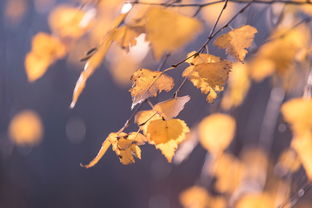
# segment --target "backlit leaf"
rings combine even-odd
[[[192,65],[185,69],[182,75],[187,78],[192,82],[194,86],[200,89],[202,93],[207,94],[207,102],[213,102],[217,96],[217,92],[220,92],[224,90],[224,85],[228,79],[228,75],[230,71],[232,66],[231,62],[209,54],[201,54],[187,61]],[[188,57],[191,55],[189,53]]]
[[[239,61],[243,61],[248,51],[247,52],[246,48],[250,47],[253,41],[255,34],[257,31],[257,29],[249,25],[245,25],[238,28],[234,29],[229,32],[218,37],[214,43],[217,46],[221,48],[226,50],[227,54],[228,54],[234,57]]]
[[[151,45],[156,59],[158,59],[166,52],[172,52],[179,48],[183,46],[190,41],[199,33],[201,29],[201,25],[197,19],[185,16],[178,13],[167,8],[157,7],[152,7],[146,12],[145,19],[145,28],[147,36],[147,40],[151,42]]]
[[[207,208],[210,198],[209,194],[206,190],[205,188],[198,186],[193,186],[183,191],[180,195],[180,202],[184,208]]]
[[[159,113],[166,119],[174,118],[175,117],[183,110],[184,106],[190,99],[190,97],[188,96],[184,96],[182,97],[178,97],[174,98],[161,102],[157,104],[153,107],[154,110]]]
[[[231,142],[234,136],[235,136],[236,124],[234,118],[228,115],[219,113],[215,113],[215,114],[210,115],[203,119],[200,123],[198,128],[199,132],[199,138],[201,143],[203,147],[213,154],[217,155],[218,154],[223,152],[228,146]]]
[[[159,92],[163,91],[169,91],[173,88],[174,82],[172,78],[166,75],[159,71],[154,71],[147,69],[139,69],[132,75],[131,80],[133,84],[131,89],[129,90],[131,94],[133,103],[132,104],[132,108],[136,105],[142,102],[146,99],[150,97],[156,96]]]

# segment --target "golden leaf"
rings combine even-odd
[[[179,119],[174,119],[164,120],[160,119],[158,120],[154,120],[150,122],[147,128],[147,134],[148,140],[152,143],[156,144],[166,143],[171,140],[180,140],[181,138],[185,138],[186,133],[190,132],[188,127],[184,121]]]
[[[35,81],[44,75],[51,64],[57,60],[65,56],[67,51],[66,46],[57,38],[42,32],[35,35],[32,40],[32,48],[30,52],[26,55],[25,62],[25,68],[28,80],[28,81],[33,82]]]
[[[88,168],[92,167],[97,164],[104,155],[111,145],[113,150],[119,158],[121,163],[125,165],[127,165],[135,162],[134,156],[135,157],[141,159],[141,150],[138,145],[143,145],[146,140],[145,136],[141,134],[136,132],[132,132],[129,134],[122,132],[114,132],[109,134],[107,138],[104,141],[98,153],[95,158],[86,165],[80,165],[83,167]]]
[[[274,200],[273,197],[269,196],[271,195],[267,193],[251,193],[253,194],[248,194],[242,197],[237,203],[235,207],[236,208],[274,208],[275,206]]]
[[[221,3],[216,3],[202,8],[201,12],[200,13],[204,20],[210,25],[214,25],[220,13],[220,12],[224,6],[224,2],[219,2]],[[221,25],[222,25],[226,24],[233,15],[236,9],[236,4],[233,2],[228,2],[225,10],[220,18],[219,23]]]
[[[25,110],[25,111],[20,112],[16,115],[13,118],[10,123],[9,128],[9,132],[10,138],[15,144],[20,145],[33,145],[37,144],[41,141],[43,134],[43,128],[41,120],[38,114],[34,112],[29,110]]]
[[[215,113],[215,114],[210,115],[205,118],[200,122],[198,130],[199,130],[199,138],[201,143],[204,148],[213,154],[217,155],[218,154],[223,152],[228,146],[231,142],[234,136],[235,136],[236,124],[234,118],[228,115],[219,113]]]
[[[234,57],[239,61],[243,61],[248,51],[247,52],[246,48],[250,47],[253,41],[255,34],[257,31],[257,29],[249,25],[245,25],[238,28],[234,29],[227,33],[220,36],[215,40],[214,44],[219,47],[226,50],[227,54],[228,54]]]
[[[187,77],[193,84],[196,87],[200,89],[202,93],[207,94],[207,102],[213,102],[217,96],[217,92],[220,92],[224,90],[224,86],[228,78],[228,75],[232,66],[231,62],[209,54],[199,54],[199,55],[187,61],[192,64],[192,65],[185,69],[183,73],[183,77]],[[186,56],[190,58],[190,55]]]
[[[184,109],[184,105],[190,100],[190,97],[188,96],[184,96],[182,97],[178,97],[166,100],[157,104],[153,107],[153,110],[159,113],[166,119],[174,118],[175,117]]]
[[[132,75],[131,80],[133,84],[131,89],[129,90],[131,94],[133,103],[132,104],[132,108],[136,105],[142,102],[146,99],[153,96],[157,96],[158,93],[164,90],[169,91],[173,88],[174,82],[172,78],[166,75],[159,71],[154,71],[147,69],[139,69]]]
[[[300,136],[293,139],[291,145],[295,150],[300,160],[301,161],[306,173],[309,180],[310,181],[312,181],[312,159],[311,161],[312,155],[312,132],[305,132],[305,133],[300,135]]]
[[[290,172],[295,172],[300,168],[301,164],[297,154],[296,153],[293,149],[287,149],[283,151],[278,160],[278,165],[283,171],[287,173]]]
[[[85,24],[81,24],[84,17],[85,17],[86,13],[86,12],[81,9],[67,5],[61,5],[57,7],[51,12],[51,13],[49,17],[49,24],[52,31],[60,37],[63,38],[73,38],[75,39],[81,37],[87,30],[89,28],[90,22],[89,22]]]
[[[212,163],[211,169],[211,173],[216,177],[216,181],[215,185],[216,189],[217,190],[222,193],[233,193],[241,184],[244,176],[245,168],[244,164],[233,156],[229,154],[225,153],[216,158]],[[232,171],[227,171],[230,170]]]
[[[155,111],[153,110],[147,110],[143,111],[139,111],[135,116],[135,119],[134,119],[137,124],[143,132],[145,134],[146,134],[148,125],[151,121],[156,120],[162,119],[161,115]]]
[[[229,76],[228,88],[227,89],[223,97],[221,104],[222,108],[227,110],[231,108],[239,106],[243,101],[249,89],[250,85],[250,78],[249,80],[247,65],[238,62],[233,64],[233,67]]]
[[[209,194],[206,190],[205,188],[198,186],[193,186],[183,191],[180,195],[180,202],[184,208],[207,208],[210,198]]]
[[[312,99],[296,98],[288,101],[282,105],[281,110],[282,113],[285,120],[291,125],[294,135],[295,136],[297,136],[303,134],[308,131],[312,131],[312,119],[311,121],[312,115]]]
[[[129,47],[136,45],[136,39],[140,34],[144,32],[144,28],[143,28],[139,26],[134,26],[124,25],[126,26],[122,26],[117,29],[113,39],[120,47],[129,51]]]
[[[194,38],[196,34],[200,32],[201,28],[201,24],[194,18],[189,17],[181,15],[178,13],[169,9],[164,8],[160,7],[152,7],[145,13],[145,28],[147,36],[147,40],[151,42],[151,45],[155,56],[157,60],[166,52],[172,52],[177,49],[183,46]]]

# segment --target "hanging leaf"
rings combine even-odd
[[[183,46],[194,38],[201,30],[201,25],[197,19],[181,15],[178,13],[167,8],[159,7],[152,7],[145,13],[145,28],[147,35],[147,40],[151,42],[151,45],[156,59],[159,59],[164,53],[168,52],[172,52],[179,48]]]
[[[129,51],[129,47],[136,45],[136,39],[140,34],[144,32],[144,28],[139,26],[134,26],[124,25],[126,26],[122,26],[117,29],[113,39],[120,47]]]
[[[26,55],[25,62],[25,68],[27,76],[29,82],[33,82],[42,77],[46,72],[49,66],[59,59],[64,57],[67,53],[67,49],[65,45],[57,38],[45,33],[41,32],[33,36],[32,43],[32,48],[30,52]]]
[[[154,71],[147,69],[139,69],[132,75],[131,80],[133,84],[131,89],[129,90],[131,94],[133,103],[132,104],[132,108],[136,105],[142,102],[146,99],[150,97],[157,96],[158,93],[164,90],[165,91],[169,91],[173,88],[174,82],[172,78],[166,75],[159,71]]]
[[[244,25],[218,37],[215,41],[214,44],[219,47],[226,50],[227,54],[228,54],[234,57],[238,60],[242,62],[244,59],[248,51],[247,52],[246,48],[250,47],[254,39],[255,33],[257,33],[257,29],[249,25]]]
[[[236,128],[236,124],[234,118],[228,115],[219,113],[215,113],[215,114],[210,115],[203,119],[200,123],[198,128],[200,141],[203,147],[211,153],[215,155],[219,155],[218,154],[223,152],[229,145],[234,137]]]
[[[183,77],[187,77],[193,84],[196,87],[200,89],[202,93],[207,94],[207,102],[213,102],[217,97],[217,92],[220,92],[224,90],[224,85],[228,79],[228,75],[230,71],[232,66],[231,62],[209,54],[200,54],[192,58],[187,61],[191,64],[183,73]],[[190,53],[187,57],[189,57],[194,53]]]
[[[153,110],[159,113],[166,119],[174,118],[175,117],[183,110],[186,103],[189,102],[190,98],[189,96],[184,96],[182,97],[178,97],[166,100],[157,104],[153,107]]]

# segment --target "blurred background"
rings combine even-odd
[[[142,147],[142,159],[131,165],[125,166],[121,164],[113,151],[109,150],[95,167],[88,169],[81,168],[79,164],[89,162],[95,155],[108,134],[121,128],[130,115],[131,98],[128,91],[130,75],[139,67],[155,68],[159,65],[142,39],[138,50],[129,55],[116,46],[112,48],[107,57],[89,80],[74,109],[69,108],[75,84],[83,67],[83,63],[79,62],[87,50],[94,47],[99,38],[109,28],[107,24],[120,13],[121,6],[116,6],[114,1],[108,1],[103,13],[96,32],[71,43],[71,51],[67,57],[59,60],[50,66],[44,76],[32,83],[28,82],[24,64],[25,56],[31,49],[32,37],[39,32],[52,33],[49,24],[49,15],[52,10],[61,4],[77,7],[81,6],[81,2],[68,0],[1,0],[0,5],[1,12],[0,37],[0,208],[35,208],[39,207],[54,208],[84,207],[145,208],[180,208],[179,193],[202,180],[202,171],[205,160],[206,150],[194,142],[195,147],[182,162],[170,163],[151,144]],[[262,120],[271,91],[271,81],[267,79],[262,82],[253,85],[246,97],[245,103],[232,112],[239,124],[235,139],[228,150],[237,155],[245,146],[258,144],[261,131]],[[259,32],[252,48],[259,46],[272,30],[272,11],[266,4],[252,7],[232,23],[231,28],[248,23],[258,28]],[[218,102],[211,105],[207,104],[203,95],[189,83],[185,83],[181,95],[191,95],[191,100],[180,115],[192,128],[204,117],[217,108]],[[205,26],[203,32],[191,43],[170,56],[165,66],[169,66],[184,58],[188,52],[199,48],[204,41],[222,5],[217,8],[203,9],[198,16]],[[274,130],[273,152],[269,154],[274,162],[280,152],[288,146],[291,138],[290,131],[279,115]],[[306,181],[303,169],[294,179],[293,187],[295,193]],[[231,4],[223,23],[244,5]],[[180,73],[184,68],[180,66],[180,70],[170,73],[179,84],[182,80]],[[164,92],[160,97],[151,99],[154,104],[172,95]],[[212,47],[210,52],[224,57],[223,52]],[[192,16],[194,9],[186,8],[181,13]],[[23,139],[22,132],[31,136]],[[303,197],[303,201],[309,200],[308,194]],[[135,130],[135,124],[128,129]],[[30,133],[22,127],[27,126]]]

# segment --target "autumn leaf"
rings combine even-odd
[[[154,71],[147,69],[139,69],[132,75],[131,80],[133,84],[131,89],[129,90],[131,94],[132,98],[132,108],[136,105],[142,102],[146,99],[150,97],[157,96],[158,93],[164,90],[165,91],[169,91],[173,88],[174,82],[172,78],[166,75],[159,71]]]
[[[222,152],[228,147],[235,135],[236,125],[234,118],[228,115],[219,113],[215,113],[215,114],[210,115],[203,119],[200,123],[198,129],[200,142],[204,148],[208,150],[211,154],[217,155]]]
[[[204,187],[198,186],[193,186],[183,191],[180,195],[180,202],[184,208],[207,208],[210,200],[210,196],[209,194]]]
[[[296,152],[292,149],[289,148],[289,149],[284,150],[279,157],[278,162],[277,164],[279,168],[280,168],[286,173],[291,172],[291,173],[295,172],[300,168],[301,164],[301,163]]]
[[[147,40],[151,42],[151,45],[156,59],[158,59],[166,52],[172,52],[188,43],[190,41],[201,31],[201,25],[197,19],[181,15],[178,13],[167,8],[157,7],[152,7],[145,13],[145,28],[147,36]]]
[[[241,198],[240,198],[236,204],[235,208],[252,208],[250,207],[257,208],[272,208],[276,207],[275,204],[274,198],[268,193],[252,193],[245,195]]]
[[[232,66],[231,62],[209,54],[200,54],[188,60],[191,65],[183,71],[183,77],[187,77],[193,84],[196,87],[200,89],[202,93],[207,94],[207,101],[212,102],[216,99],[217,93],[223,91],[225,83],[228,79],[228,75],[230,71]],[[194,53],[190,53],[187,57],[189,57]]]
[[[255,34],[256,32],[257,34],[257,29],[249,25],[245,25],[238,28],[234,29],[227,33],[220,36],[215,40],[214,44],[219,47],[226,50],[227,54],[228,54],[234,57],[238,60],[242,62],[244,59],[248,51],[247,52],[246,48],[250,47],[253,41]]]
[[[116,31],[116,32],[113,38],[113,39],[120,47],[129,51],[129,47],[136,45],[136,39],[140,34],[144,32],[144,28],[141,26],[137,26],[126,25],[119,27]]]
[[[157,145],[158,144],[165,143],[171,140],[178,140],[181,138],[185,138],[185,134],[189,132],[189,129],[184,121],[179,119],[171,119],[167,120],[157,119],[159,120],[154,120],[150,122],[147,128],[147,136],[150,142],[155,144]]]
[[[166,100],[157,104],[153,107],[153,110],[159,113],[166,119],[174,118],[175,117],[183,110],[186,103],[189,102],[190,98],[189,96],[184,96],[182,97],[178,97]]]
[[[89,28],[91,23],[91,18],[90,20],[86,22],[82,22],[86,16],[88,14],[87,13],[81,9],[67,5],[61,5],[57,7],[51,12],[51,13],[49,17],[49,23],[50,27],[55,34],[62,38],[71,38],[76,39],[82,36]]]
[[[250,80],[248,72],[248,68],[247,64],[243,64],[239,62],[235,63],[234,62],[231,72],[229,76],[229,80],[227,89],[225,93],[224,94],[221,104],[222,108],[227,110],[231,108],[239,106],[244,100],[245,97],[249,89],[250,85]]]
[[[127,165],[135,162],[134,156],[135,157],[141,159],[141,150],[138,145],[142,145],[146,142],[146,138],[145,136],[141,134],[136,132],[132,132],[129,134],[122,132],[112,132],[114,133],[110,133],[103,143],[100,150],[94,159],[86,165],[80,165],[83,167],[88,168],[92,167],[98,163],[99,161],[104,155],[110,146],[112,146],[112,149],[116,154],[119,158],[121,163],[125,165]]]
[[[126,17],[126,14],[121,14],[113,21],[112,28],[105,36],[98,47],[97,48],[94,54],[89,58],[84,67],[84,69],[81,73],[77,81],[74,89],[72,101],[70,105],[70,108],[74,108],[77,102],[80,95],[85,87],[86,83],[88,79],[95,71],[101,63],[108,51],[113,41],[114,36],[115,36],[118,31],[116,28],[123,22]]]
[[[24,145],[34,145],[38,144],[41,140],[43,135],[43,127],[42,122],[39,115],[36,113],[32,111],[28,110],[25,110],[18,113],[18,114],[14,116],[9,125],[9,132],[10,138],[15,144],[23,146]]]
[[[62,58],[66,55],[67,51],[67,47],[57,38],[48,34],[41,32],[33,36],[32,43],[32,48],[30,52],[26,55],[25,62],[25,68],[27,76],[29,82],[34,82],[45,74],[49,66],[58,59]]]

